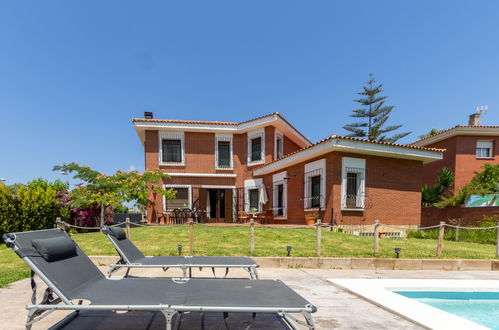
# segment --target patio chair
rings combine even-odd
[[[166,329],[171,330],[173,321],[174,329],[178,327],[183,312],[222,312],[227,322],[228,312],[263,313],[278,313],[288,325],[294,329],[298,329],[298,324],[303,324],[314,330],[314,324],[311,314],[315,312],[316,308],[290,288],[279,280],[267,280],[253,281],[246,279],[193,279],[159,278],[135,278],[107,279],[64,230],[58,229],[49,229],[36,231],[13,233],[3,235],[3,240],[31,269],[31,284],[33,293],[30,304],[26,306],[28,313],[26,329],[31,329],[32,324],[42,319],[52,312],[58,310],[74,311],[55,326],[62,327],[76,317],[81,310],[108,311],[158,311],[164,314],[166,321]],[[36,282],[33,275],[37,274],[48,287],[41,302],[36,301]],[[298,319],[290,313],[300,313],[305,317],[304,321]]]
[[[244,257],[229,257],[207,256],[159,256],[147,257],[127,238],[124,230],[119,227],[103,227],[102,232],[106,235],[113,245],[120,257],[119,263],[111,265],[108,274],[110,277],[113,272],[121,268],[127,268],[125,277],[128,275],[131,268],[161,268],[165,271],[171,268],[179,268],[183,271],[183,276],[187,277],[187,270],[190,278],[192,274],[192,268],[211,268],[214,276],[216,277],[215,272],[215,268],[225,268],[225,272],[224,279],[228,274],[230,268],[241,268],[249,272],[251,279],[258,279],[258,275],[257,271],[258,265],[252,258]]]

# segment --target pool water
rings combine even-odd
[[[393,291],[396,293],[445,311],[474,322],[489,328],[499,330],[499,292],[461,292],[439,291]]]

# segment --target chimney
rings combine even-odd
[[[468,125],[473,126],[479,126],[481,123],[481,114],[477,113],[473,113],[475,114],[471,114],[469,117]]]
[[[144,118],[147,119],[153,119],[153,112],[144,112]]]
[[[473,126],[480,126],[481,124],[482,115],[487,111],[487,106],[480,106],[476,109],[475,113],[471,114],[469,117],[468,125]]]

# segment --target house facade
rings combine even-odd
[[[306,213],[315,213],[326,223],[353,225],[372,224],[376,218],[386,224],[415,225],[420,223],[420,208],[423,165],[442,159],[442,149],[402,145],[348,138],[335,135],[313,144],[277,112],[240,123],[172,120],[155,119],[150,116],[133,120],[136,131],[145,149],[145,170],[159,169],[171,176],[161,184],[166,188],[173,188],[176,192],[176,200],[156,200],[155,215],[147,215],[151,219],[174,209],[191,208],[202,210],[211,221],[222,222],[237,222],[241,213],[252,213],[272,210],[274,223],[304,224]]]
[[[442,160],[437,161],[423,165],[423,183],[430,185],[436,184],[438,174],[441,168],[446,167],[450,169],[455,175],[455,183],[451,188],[454,193],[458,193],[459,189],[468,184],[475,175],[475,172],[481,171],[481,167],[486,163],[495,164],[499,164],[499,126],[465,125],[467,126],[458,126],[448,129],[424,139],[411,143],[415,146],[437,148],[441,148],[446,150]]]

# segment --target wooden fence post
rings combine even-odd
[[[459,241],[460,227],[461,223],[461,219],[458,219],[457,223],[457,227],[455,229],[455,241]]]
[[[445,233],[445,223],[446,222],[442,221],[440,223],[438,240],[437,247],[437,257],[441,257],[442,256],[443,244]]]
[[[126,231],[126,235],[129,240],[131,240],[130,222],[130,218],[128,217],[126,217],[125,222]]]
[[[253,256],[254,254],[254,220],[252,217],[250,220],[250,256]]]
[[[194,224],[192,219],[190,219],[189,222],[189,252],[192,257],[193,253],[194,237],[193,229],[193,226]]]
[[[380,222],[379,220],[375,220],[374,229],[374,257],[378,257],[379,255],[379,240]]]
[[[499,223],[498,221],[496,224],[498,227],[496,229],[496,257],[499,257]]]
[[[316,254],[319,258],[321,254],[321,220],[319,219],[317,219],[316,224]]]

